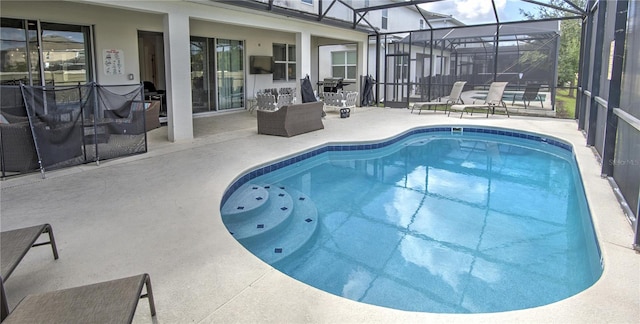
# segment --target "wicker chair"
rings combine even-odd
[[[145,126],[146,132],[153,129],[161,127],[160,126],[159,116],[161,108],[161,101],[151,101],[149,106],[145,108]]]
[[[117,109],[104,111],[104,118],[113,121],[109,127],[113,134],[119,134],[138,135],[150,130],[160,127],[159,116],[161,108],[161,102],[156,100],[146,102],[134,101],[129,105]],[[142,128],[142,120],[144,114],[144,131]]]

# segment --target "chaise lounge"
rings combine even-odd
[[[470,111],[472,116],[474,111],[478,109],[487,111],[487,119],[490,112],[494,112],[496,107],[502,107],[505,111],[509,118],[509,113],[506,105],[503,100],[503,96],[506,86],[508,82],[492,82],[486,97],[483,103],[475,104],[468,104],[452,105],[450,108],[448,117],[452,110],[461,111],[460,119],[465,111]]]
[[[52,227],[48,224],[42,224],[34,226],[0,232],[0,262],[1,276],[4,280],[8,279],[14,270],[30,249],[33,247],[45,245],[51,245],[54,259],[58,259],[58,253],[53,233]],[[42,234],[48,234],[49,238],[48,242],[35,243]]]
[[[541,108],[545,108],[544,107],[543,97],[539,93],[541,86],[540,84],[530,84],[526,86],[524,92],[520,95],[513,95],[512,105],[514,105],[516,101],[522,101],[526,110],[529,106],[530,107],[531,101],[539,101],[541,105]]]
[[[467,82],[465,81],[457,81],[452,85],[451,93],[447,96],[440,98],[440,101],[434,102],[429,102],[416,104],[411,108],[411,113],[413,113],[414,109],[418,109],[419,115],[423,109],[429,109],[433,107],[435,113],[437,106],[445,106],[445,114],[450,106],[459,103],[464,104],[464,101],[460,98],[464,87]]]
[[[16,323],[132,323],[139,299],[148,298],[152,317],[156,315],[155,307],[149,275],[145,273],[139,275],[72,288],[38,294],[28,295],[10,312],[5,291],[3,279],[0,277],[0,291],[1,295],[0,308],[0,321],[5,324]],[[146,285],[146,294],[141,293]]]

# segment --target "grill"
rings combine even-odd
[[[338,92],[338,90],[342,90],[343,88],[343,78],[325,78],[323,81],[323,86],[324,92]]]

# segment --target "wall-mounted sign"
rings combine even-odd
[[[103,56],[104,70],[106,75],[120,75],[124,74],[124,55],[122,50],[118,49],[105,49],[103,52]]]

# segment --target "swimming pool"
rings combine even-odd
[[[447,126],[418,128],[382,142],[326,145],[257,168],[239,177],[226,192],[222,200],[221,215],[230,233],[251,252],[284,273],[303,282],[336,295],[366,303],[403,310],[445,313],[473,313],[494,312],[528,308],[547,304],[569,297],[591,286],[602,274],[600,255],[571,146],[555,138],[497,128]]]

